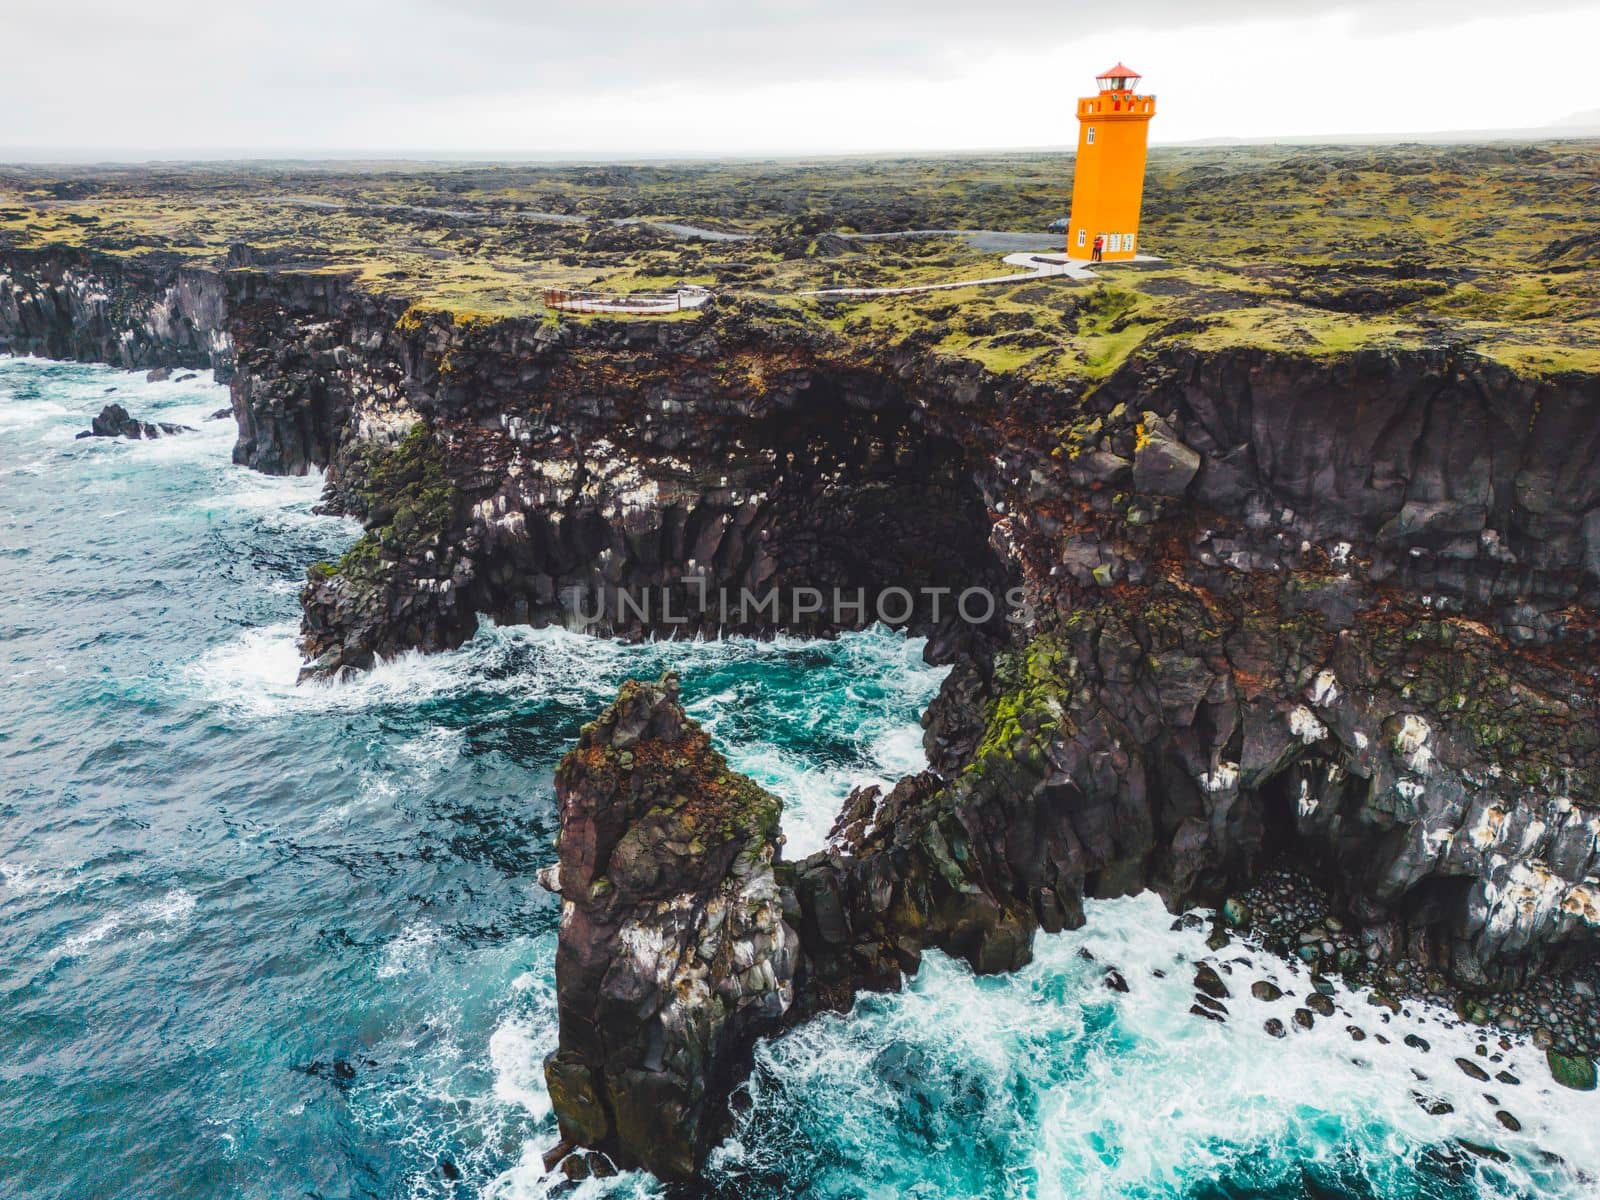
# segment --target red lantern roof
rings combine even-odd
[[[1137,79],[1142,78],[1139,73],[1120,62],[1110,69],[1100,72],[1096,77],[1097,79],[1106,78],[1124,78]]]

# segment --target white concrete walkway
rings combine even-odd
[[[1007,265],[1027,269],[1008,274],[896,287],[844,287],[799,291],[794,295],[821,298],[860,298],[916,294],[1062,277],[1078,282],[1088,282],[1099,277],[1087,261],[1068,258],[1065,254],[1029,251],[1007,254],[1003,260]],[[714,294],[701,286],[689,286],[667,294],[609,294],[548,288],[544,300],[548,307],[576,312],[652,315],[702,307]],[[961,231],[907,231],[900,233],[849,235],[863,240],[950,233]],[[1140,263],[1162,262],[1159,257],[1139,254],[1132,261]],[[1115,261],[1093,265],[1103,267],[1119,265]]]
[[[864,288],[838,288],[804,291],[796,294],[813,297],[866,297],[913,294],[978,286],[1024,282],[1029,280],[1064,276],[1076,281],[1087,281],[1098,277],[1087,262],[1068,258],[1064,255],[1027,252],[1007,255],[1003,261],[1009,265],[1031,268],[1025,272],[956,281],[898,287]],[[1158,257],[1135,254],[1135,262],[1160,262]],[[1111,267],[1115,262],[1098,264]]]

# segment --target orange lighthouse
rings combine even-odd
[[[1067,251],[1072,259],[1093,259],[1096,239],[1100,239],[1104,261],[1132,260],[1137,246],[1147,150],[1148,125],[1155,113],[1155,96],[1137,94],[1138,73],[1120,63],[1097,76],[1099,95],[1078,99],[1077,115],[1080,125]]]

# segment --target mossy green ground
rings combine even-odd
[[[164,254],[219,264],[231,243],[249,243],[263,266],[348,273],[366,288],[481,319],[540,312],[545,286],[648,291],[697,282],[729,298],[775,301],[798,319],[871,343],[917,338],[945,353],[1045,379],[1103,377],[1154,336],[1212,347],[1251,345],[1329,354],[1366,346],[1461,345],[1534,373],[1600,370],[1600,142],[1462,146],[1156,148],[1147,175],[1142,247],[1162,263],[1105,265],[1097,283],[1050,280],[854,300],[798,297],[806,289],[943,282],[1006,273],[1002,253],[953,236],[859,241],[833,235],[925,229],[994,229],[1036,234],[1040,250],[1059,245],[1047,225],[1069,213],[1073,160],[1071,154],[585,166],[376,164],[0,168],[0,246],[78,245],[122,255]],[[748,237],[733,242],[694,239],[651,222],[685,223]]]

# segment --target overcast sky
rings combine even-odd
[[[1051,146],[1075,142],[1072,98],[1093,91],[1093,74],[1123,58],[1160,98],[1155,140],[1530,127],[1600,107],[1600,4],[1593,0],[1330,0],[1314,8],[1288,0],[751,0],[4,0],[5,61],[0,73],[0,152],[85,150],[104,155],[313,153],[589,155],[752,154]]]

